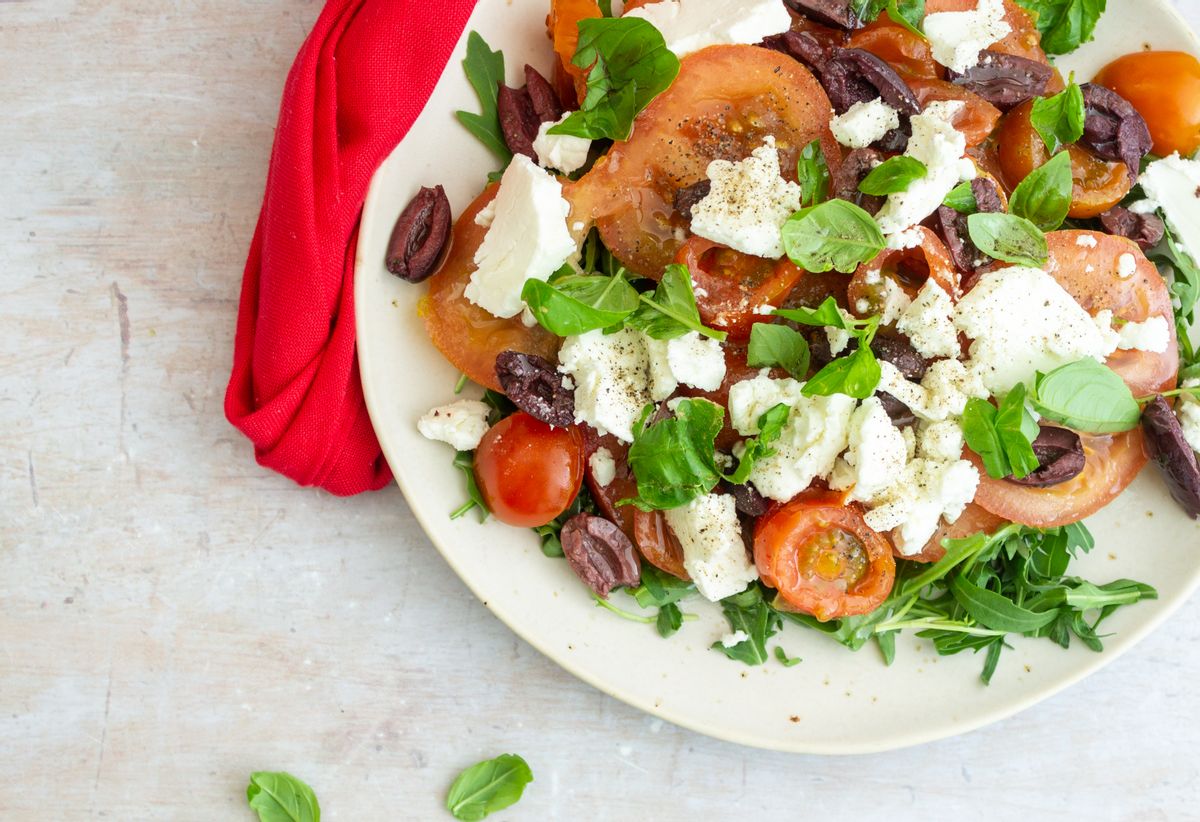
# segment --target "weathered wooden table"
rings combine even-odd
[[[143,0],[11,0],[0,3],[0,260],[0,806],[3,820],[248,820],[243,788],[253,769],[288,769],[312,783],[330,820],[441,819],[444,791],[460,767],[503,751],[521,752],[537,778],[509,819],[719,819],[763,811],[800,818],[1052,817],[1110,819],[1196,818],[1200,796],[1200,601],[1193,600],[1164,628],[1097,676],[1012,720],[965,737],[892,754],[841,760],[771,754],[725,744],[665,725],[579,683],[517,639],[473,598],[430,546],[396,488],[346,501],[303,489],[254,465],[248,443],[224,421],[221,411],[242,262],[259,202],[283,77],[320,4],[306,0],[218,0],[205,4]],[[1199,25],[1200,3],[1180,0]]]

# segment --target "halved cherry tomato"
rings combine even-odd
[[[643,558],[662,571],[684,580],[689,580],[690,576],[684,567],[682,547],[668,525],[662,511],[646,512],[636,508],[633,515],[634,531],[634,542]]]
[[[972,503],[967,505],[964,511],[953,525],[948,524],[943,521],[934,535],[926,544],[920,553],[908,557],[896,552],[895,557],[916,562],[931,563],[941,560],[946,552],[942,544],[944,539],[962,539],[981,533],[990,534],[1008,522],[1004,518],[994,515],[978,504]]]
[[[770,317],[755,313],[755,309],[765,304],[776,305],[788,294],[805,273],[786,258],[778,262],[745,254],[699,237],[692,237],[684,243],[676,256],[676,262],[687,266],[696,285],[696,299],[701,318],[711,328],[727,331],[732,341],[747,341],[754,322],[769,320]]]
[[[819,494],[800,497],[764,516],[757,524],[754,541],[755,561],[762,580],[779,591],[780,597],[791,606],[822,621],[870,612],[880,605],[891,591],[895,576],[895,564],[890,543],[884,537],[867,526],[857,508],[844,506],[839,495]]]
[[[952,297],[959,292],[960,276],[944,244],[932,230],[926,227],[916,227],[915,231],[921,232],[921,245],[906,249],[886,249],[870,262],[861,265],[850,280],[847,296],[850,310],[860,316],[868,316],[883,313],[887,294],[886,280],[890,280],[900,287],[910,298],[914,298],[927,280],[931,279]]]
[[[832,169],[840,164],[841,152],[829,129],[830,102],[813,74],[785,54],[750,45],[712,46],[684,58],[676,81],[638,116],[630,141],[618,143],[589,173],[568,188],[567,198],[574,204],[572,221],[595,221],[609,250],[631,270],[657,279],[682,245],[687,223],[674,209],[675,192],[705,179],[708,165],[714,159],[740,161],[774,135],[784,177],[795,181],[798,154],[811,141],[819,139]]]
[[[1074,185],[1069,216],[1079,219],[1095,217],[1119,203],[1131,191],[1134,181],[1124,163],[1105,161],[1079,145],[1070,145],[1065,148],[1070,153]],[[1032,172],[1049,161],[1050,157],[1043,140],[1033,126],[1030,117],[1033,101],[1029,101],[1014,109],[1003,118],[996,134],[1000,164],[1006,186],[1011,191]]]
[[[910,79],[909,84],[924,109],[930,102],[945,101],[961,101],[965,105],[953,119],[953,127],[963,133],[970,148],[982,144],[993,132],[1001,116],[1000,110],[970,90],[942,80],[930,79]]]
[[[587,94],[586,71],[573,65],[572,60],[575,54],[579,36],[578,23],[582,20],[602,17],[602,13],[596,0],[551,0],[551,10],[547,18],[547,28],[562,71],[573,83],[577,100],[581,102]]]
[[[893,21],[885,11],[874,21],[851,35],[848,47],[864,50],[886,61],[907,81],[918,78],[935,79],[942,76],[942,70],[934,60],[929,42]]]
[[[1031,14],[1012,0],[1004,0],[1005,12],[1005,19],[1011,30],[1010,34],[998,42],[987,48],[1029,59],[1045,64],[1049,62],[1041,46],[1041,38]],[[978,8],[978,0],[926,0],[926,14],[949,12],[971,11]],[[1051,84],[1050,92],[1057,92],[1064,87],[1056,72],[1055,80]]]
[[[450,250],[440,268],[429,280],[429,293],[420,303],[419,311],[432,342],[453,365],[475,382],[498,391],[502,390],[495,373],[495,358],[504,351],[515,350],[555,360],[560,340],[539,326],[527,328],[519,317],[500,319],[466,299],[463,293],[475,268],[474,255],[487,232],[486,228],[475,224],[475,215],[495,197],[499,187],[492,184],[460,216],[453,230]]]
[[[583,436],[576,427],[554,428],[521,411],[500,421],[486,433],[475,454],[475,476],[483,497],[498,520],[519,527],[536,527],[549,523],[565,511],[578,494],[582,483],[584,460]]]
[[[1095,78],[1095,82],[1112,90],[1130,102],[1146,121],[1154,141],[1154,153],[1164,157],[1176,152],[1189,157],[1200,147],[1200,60],[1186,52],[1147,51],[1129,54],[1107,65]]]

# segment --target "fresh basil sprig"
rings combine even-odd
[[[513,157],[505,141],[499,120],[498,107],[498,87],[505,81],[505,63],[502,51],[492,51],[484,39],[476,32],[472,31],[468,36],[467,46],[463,66],[467,77],[480,102],[481,113],[457,111],[456,116],[460,123],[478,139],[506,165]]]
[[[629,138],[635,117],[657,96],[669,87],[679,73],[679,59],[667,48],[661,33],[647,21],[636,17],[602,18],[579,20],[579,42],[571,64],[588,72],[586,96],[579,110],[573,113],[562,123],[552,128],[549,133],[599,139],[625,140]]]
[[[1021,479],[1039,468],[1039,461],[1032,449],[1032,443],[1038,436],[1040,429],[1037,422],[1025,407],[1026,388],[1020,383],[1000,403],[999,408],[984,400],[972,397],[967,403],[962,418],[962,427],[967,444],[983,461],[988,475],[998,479],[1011,476]]]
[[[1039,268],[1047,262],[1049,255],[1047,240],[1043,232],[1028,219],[1010,214],[1000,213],[977,213],[968,216],[968,227],[970,238],[980,251],[992,258],[1020,265],[1025,265]]]
[[[1041,46],[1047,54],[1060,55],[1069,53],[1093,39],[1096,24],[1106,9],[1106,0],[1017,0],[1018,4],[1033,13],[1041,39]]]
[[[871,170],[859,185],[859,190],[865,194],[876,196],[886,196],[906,191],[912,183],[927,176],[928,168],[920,161],[908,156],[901,155],[890,158]]]
[[[1080,87],[1072,81],[1064,91],[1047,98],[1037,98],[1033,103],[1030,115],[1031,123],[1042,139],[1049,153],[1056,154],[1064,146],[1077,142],[1083,135],[1086,116],[1084,101]]]
[[[801,206],[805,208],[821,204],[830,198],[831,174],[819,139],[811,142],[802,149],[797,162],[797,178],[802,191]]]
[[[738,466],[732,473],[723,475],[725,480],[735,485],[740,485],[747,482],[757,461],[774,455],[775,451],[770,446],[779,439],[788,421],[791,408],[785,404],[778,404],[763,414],[758,421],[759,433],[757,437],[746,441]]]
[[[249,807],[256,812],[261,822],[320,822],[321,814],[317,798],[313,790],[301,780],[285,772],[255,772],[251,776],[246,793]]]
[[[1139,405],[1125,382],[1111,369],[1091,358],[1064,365],[1046,374],[1039,373],[1031,400],[1036,411],[1043,416],[1077,431],[1096,434],[1115,433],[1131,430],[1139,424],[1141,414]]]
[[[582,334],[591,330],[618,326],[640,306],[639,294],[622,274],[610,276],[577,274],[570,266],[565,266],[547,281],[528,279],[522,290],[521,296],[540,325],[555,335],[562,337]]]
[[[626,320],[627,325],[641,331],[654,339],[674,339],[692,331],[719,341],[726,340],[726,333],[705,327],[700,318],[689,270],[685,265],[674,264],[667,267],[653,294],[640,294],[640,305]]]
[[[848,356],[833,360],[806,382],[802,391],[807,396],[827,396],[840,393],[861,400],[873,395],[881,378],[881,368],[870,347],[878,330],[881,317],[875,316],[862,320],[845,317],[839,309],[835,299],[830,297],[816,309],[777,309],[774,314],[788,320],[810,326],[839,328],[848,332],[858,340],[858,349]]]
[[[523,758],[515,754],[505,754],[483,761],[464,770],[455,780],[451,786],[446,799],[446,807],[456,819],[472,822],[483,819],[491,813],[511,806],[520,800],[527,784],[533,781],[532,772]]]
[[[960,213],[969,215],[978,212],[978,204],[970,181],[959,184],[949,193],[942,203]]]
[[[808,271],[818,273],[834,270],[849,274],[857,270],[858,266],[875,258],[884,248],[886,244],[878,225],[872,216],[861,208],[844,200],[836,199],[815,206],[803,209],[789,218],[782,228],[782,238],[786,253],[793,263]]]
[[[776,634],[782,625],[781,617],[764,598],[761,587],[753,585],[745,591],[727,598],[721,601],[722,610],[733,632],[742,631],[748,638],[730,647],[726,647],[719,641],[711,645],[712,649],[721,652],[731,660],[740,661],[749,666],[761,665],[769,659],[766,644],[768,639]]]
[[[1067,151],[1060,151],[1051,160],[1028,175],[1015,189],[1009,202],[1009,213],[1028,220],[1043,231],[1054,231],[1060,227],[1068,215],[1072,200],[1073,186],[1071,158]]]
[[[922,27],[926,9],[926,0],[854,0],[852,7],[858,19],[865,23],[873,22],[884,10],[892,20],[920,37],[924,38]]]
[[[808,373],[810,362],[810,351],[807,341],[800,332],[788,326],[777,324],[757,323],[752,326],[747,353],[747,364],[753,368],[773,367],[778,366],[783,368],[795,379],[804,380]]]

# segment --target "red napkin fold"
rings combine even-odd
[[[225,416],[254,443],[257,461],[303,485],[320,486],[342,497],[383,487],[392,478],[367,414],[356,357],[353,270],[361,209],[372,174],[412,126],[425,105],[475,4],[473,0],[329,0],[297,57],[284,90],[263,205],[245,269],[236,333],[233,369],[225,400]]]

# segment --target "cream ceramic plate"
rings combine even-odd
[[[1200,565],[1195,550],[1200,531],[1170,500],[1154,469],[1147,470],[1131,489],[1090,524],[1100,540],[1096,551],[1076,563],[1076,572],[1099,583],[1126,576],[1155,585],[1161,599],[1122,610],[1104,626],[1114,633],[1102,655],[1078,645],[1065,652],[1047,641],[1015,640],[1015,650],[1005,652],[990,688],[978,681],[982,659],[969,653],[940,659],[927,642],[902,636],[895,665],[886,668],[872,646],[856,654],[815,633],[789,625],[775,641],[804,662],[788,670],[774,662],[751,669],[708,649],[727,629],[717,607],[689,602],[702,615],[669,640],[660,639],[652,628],[625,621],[597,607],[564,562],[545,558],[533,533],[469,516],[452,522],[447,515],[465,498],[461,474],[451,467],[451,449],[420,437],[414,423],[427,409],[451,400],[458,373],[430,344],[417,317],[417,304],[426,289],[401,282],[384,269],[385,248],[397,215],[421,185],[444,184],[457,216],[478,192],[496,160],[453,119],[454,109],[476,110],[477,102],[461,71],[465,34],[427,107],[408,136],[376,174],[366,204],[359,241],[356,296],[360,365],[372,421],[400,486],[433,543],[480,600],[520,636],[581,679],[630,704],[684,727],[742,744],[806,753],[844,754],[892,749],[962,733],[1001,719],[1051,695],[1109,662],[1165,619],[1200,584]],[[1161,49],[1198,50],[1194,36],[1163,0],[1111,0],[1094,42],[1060,63],[1087,79],[1110,59],[1150,43]],[[525,62],[545,70],[551,60],[544,29],[548,0],[480,0],[469,25],[505,54],[509,79],[514,82]]]

